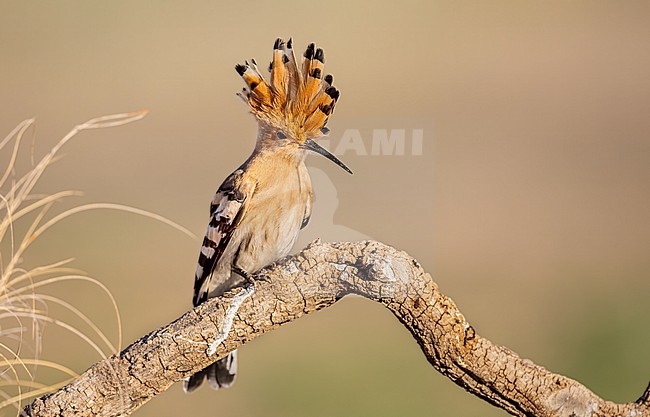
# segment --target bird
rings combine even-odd
[[[324,51],[313,43],[308,44],[299,65],[295,57],[292,38],[285,42],[280,37],[274,43],[272,60],[269,66],[270,76],[268,82],[261,73],[254,58],[234,67],[246,85],[238,95],[245,103],[257,122],[258,129],[255,147],[248,159],[225,179],[216,192],[210,204],[210,219],[200,252],[194,282],[193,305],[197,306],[234,288],[255,284],[254,273],[289,254],[300,230],[307,225],[311,217],[313,197],[310,177],[304,161],[308,153],[313,152],[324,156],[352,175],[351,170],[334,155],[318,144],[315,140],[328,134],[330,130],[326,127],[340,96],[339,90],[333,86],[333,75],[323,75],[325,58]],[[237,352],[233,351],[228,355],[185,379],[183,386],[185,392],[193,392],[206,380],[213,389],[229,388],[234,382],[237,371]]]

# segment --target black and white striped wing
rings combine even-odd
[[[193,305],[197,306],[207,300],[212,274],[217,264],[227,247],[235,230],[243,217],[246,208],[247,188],[243,182],[243,170],[238,170],[228,177],[216,192],[210,207],[210,221],[202,245],[195,277]]]

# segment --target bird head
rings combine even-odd
[[[260,72],[254,59],[244,64],[236,65],[235,69],[248,85],[238,94],[248,106],[274,147],[289,147],[300,150],[316,152],[335,163],[348,172],[353,172],[335,156],[314,141],[328,134],[329,130],[326,125],[340,96],[339,91],[332,85],[333,79],[331,74],[323,76],[324,60],[324,51],[313,44],[309,44],[303,56],[300,69],[296,61],[291,38],[286,44],[282,39],[277,39],[274,45],[273,58],[269,66],[270,74],[270,81],[266,80]]]

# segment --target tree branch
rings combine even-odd
[[[356,294],[383,303],[411,333],[434,368],[471,393],[516,416],[564,416],[568,417],[625,416],[650,416],[650,405],[648,391],[635,403],[617,404],[602,399],[574,380],[550,372],[504,347],[498,346],[477,335],[451,299],[440,293],[436,284],[415,259],[402,252],[378,242],[367,241],[355,243],[313,243],[300,253],[282,260],[266,268],[258,276],[266,276],[269,281],[258,281],[255,288],[240,288],[207,302],[125,348],[122,352],[96,364],[59,391],[36,400],[23,411],[28,416],[126,416],[172,385],[253,339],[299,317],[332,305],[347,294]]]

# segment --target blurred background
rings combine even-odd
[[[80,1],[28,2],[3,0],[0,6],[0,126],[3,137],[25,118],[37,117],[36,133],[22,153],[22,162],[44,154],[74,125],[96,116],[148,108],[146,119],[123,127],[83,132],[64,148],[65,157],[50,168],[37,189],[42,193],[74,188],[85,194],[57,205],[56,210],[87,202],[116,202],[156,212],[203,236],[210,200],[220,182],[248,156],[254,144],[256,125],[235,93],[244,85],[233,66],[254,56],[261,64],[270,60],[274,38],[292,36],[298,52],[313,40],[326,51],[326,65],[342,95],[330,124],[332,150],[346,133],[355,132],[366,148],[339,148],[339,157],[356,172],[352,177],[321,157],[310,157],[316,195],[314,215],[295,250],[319,236],[326,240],[377,239],[411,253],[434,276],[443,292],[454,299],[478,333],[551,370],[575,378],[604,398],[619,402],[636,401],[650,378],[650,279],[650,47],[650,2],[596,2],[442,1],[271,3]],[[136,416],[213,415],[261,416],[402,415],[506,415],[460,389],[431,368],[408,333],[384,308],[359,298],[351,298],[253,341],[240,350],[239,378],[233,389],[216,393],[207,388],[185,396],[179,383],[138,410]],[[64,220],[36,243],[25,267],[74,256],[74,264],[106,285],[115,295],[123,318],[124,346],[185,312],[191,305],[193,276],[200,243],[160,223],[136,215],[97,210]],[[93,286],[70,282],[50,290],[79,307],[115,340],[116,324],[109,300]],[[100,357],[76,337],[53,327],[45,329],[43,355],[82,372]],[[371,155],[373,129],[405,129],[406,155]],[[422,155],[410,153],[414,128],[423,131]]]

